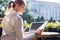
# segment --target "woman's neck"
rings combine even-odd
[[[14,11],[12,10],[16,11],[14,9],[10,8],[12,9],[7,9],[5,13],[5,15],[8,15],[12,13]]]
[[[7,11],[6,9],[5,15],[9,15],[12,9],[8,9],[7,7]]]

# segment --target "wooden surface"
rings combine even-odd
[[[55,32],[44,32],[40,35],[36,35],[34,39],[33,37],[33,40],[37,40],[38,36],[39,37],[43,40],[43,38],[54,37],[59,36],[59,33]]]
[[[39,37],[43,40],[43,38],[50,37],[54,37],[59,36],[59,33],[55,32],[44,32],[40,35],[36,35],[32,40],[37,40],[38,36]],[[25,34],[25,36],[28,36],[30,34]]]
[[[55,32],[44,32],[40,35],[37,35],[37,37],[54,37],[59,36],[59,33]]]

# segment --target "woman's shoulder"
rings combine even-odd
[[[18,15],[16,18],[18,20],[23,20],[21,16]]]

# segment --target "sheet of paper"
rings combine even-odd
[[[45,28],[45,26],[48,22],[47,20],[45,23],[38,28],[39,29],[41,30]]]

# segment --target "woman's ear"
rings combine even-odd
[[[20,9],[20,7],[17,3],[15,7],[17,10]]]
[[[18,4],[16,4],[14,8],[17,12],[18,10]]]
[[[16,5],[15,8],[17,11],[18,7],[17,9],[18,5]]]
[[[19,7],[18,3],[17,5],[16,3],[16,7]]]

